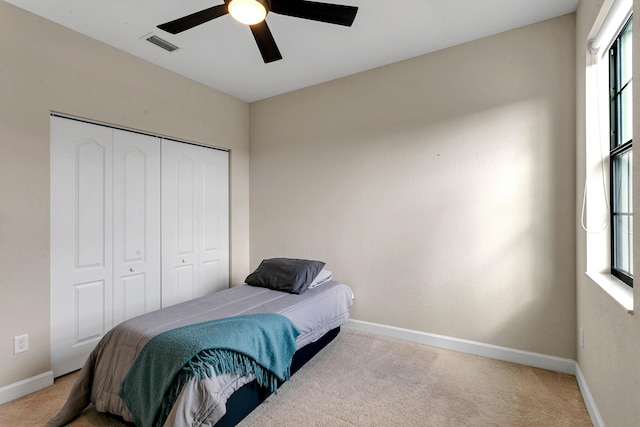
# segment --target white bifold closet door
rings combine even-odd
[[[101,337],[113,326],[132,317],[229,287],[229,231],[228,152],[168,140],[157,137],[75,120],[52,116],[51,121],[51,367],[56,377],[80,368]]]
[[[97,342],[113,325],[142,313],[160,308],[161,285],[160,220],[160,138],[52,116],[51,123],[51,355],[52,371],[58,376],[79,368]]]
[[[162,301],[164,307],[227,288],[229,284],[229,231],[228,156],[227,152],[168,140],[164,140],[162,154]]]
[[[161,236],[158,231],[161,226],[160,149],[160,138],[114,129],[113,182],[113,254],[114,266],[113,311],[114,325],[131,318],[147,312],[159,309],[161,305]]]

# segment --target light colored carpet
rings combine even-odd
[[[569,375],[542,370],[345,329],[332,343],[313,359],[241,423],[241,427],[334,426],[554,426],[592,426],[575,379]],[[74,380],[75,373],[56,380],[53,386],[0,407],[0,426],[41,426],[61,407]],[[119,418],[98,413],[91,407],[69,425],[76,426],[127,426]]]

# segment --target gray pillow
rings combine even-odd
[[[245,280],[247,284],[295,294],[301,294],[306,291],[308,287],[326,264],[321,261],[285,258],[274,258],[263,260],[256,270],[249,275]]]

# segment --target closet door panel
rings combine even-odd
[[[229,221],[228,166],[228,152],[200,147],[199,151],[200,177],[200,198],[201,202],[199,211],[200,225],[200,272],[199,295],[204,295],[224,289],[229,287],[228,259],[229,237],[228,225]]]
[[[175,164],[176,174],[175,192],[176,210],[175,223],[177,231],[177,240],[176,255],[180,257],[191,257],[189,264],[193,264],[194,259],[197,248],[197,242],[198,238],[196,226],[197,216],[197,181],[196,177],[197,173],[197,153],[195,153],[191,146],[186,145],[179,148],[183,152],[179,154]]]
[[[51,330],[51,358],[52,370],[56,377],[78,368],[103,334],[112,326],[112,290],[111,286],[113,273],[112,250],[112,181],[111,168],[113,145],[111,129],[77,121],[51,117]]]
[[[120,305],[117,310],[114,304],[114,325],[118,323],[159,308],[159,300],[157,308],[155,308],[155,297],[153,302],[149,302],[150,287],[154,287],[155,283],[148,283],[150,278],[144,273],[122,276],[114,285],[114,294],[120,294],[116,296],[121,299]],[[157,294],[160,293],[158,288]]]
[[[115,324],[140,314],[160,308],[161,288],[161,242],[160,231],[161,223],[160,200],[160,138],[119,130],[114,130],[114,151],[113,164],[114,186],[114,303],[113,308]]]
[[[184,266],[177,266],[175,269],[174,274],[176,298],[176,303],[190,300],[196,298],[196,271],[193,264],[188,264]]]
[[[83,138],[75,141],[74,165],[75,177],[73,177],[76,196],[74,202],[76,206],[76,216],[75,233],[77,237],[77,243],[75,247],[76,269],[85,271],[105,267],[106,263],[105,254],[105,223],[107,196],[105,187],[107,184],[105,180],[108,173],[106,169],[110,147],[93,138]],[[104,142],[109,140],[106,134]]]
[[[198,150],[196,146],[176,142],[163,139],[162,145],[162,306],[165,307],[194,298],[197,294],[198,278],[198,224],[197,220],[198,204]]]
[[[105,331],[104,316],[96,315],[96,307],[104,308],[105,282],[101,281],[92,282],[79,284],[75,286],[75,300],[74,302],[76,314],[74,327],[76,335],[74,340],[76,344],[90,341],[96,337],[102,336]],[[97,312],[101,314],[101,309]]]

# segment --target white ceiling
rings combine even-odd
[[[250,30],[227,15],[174,36],[155,27],[160,24],[218,4],[224,0],[4,0],[10,3],[119,49],[245,101],[251,102],[417,56],[430,52],[576,11],[579,0],[330,0],[326,2],[358,6],[359,10],[352,28],[274,14],[268,14],[267,21],[284,59],[264,65]],[[170,53],[144,40],[151,32],[181,48]]]

